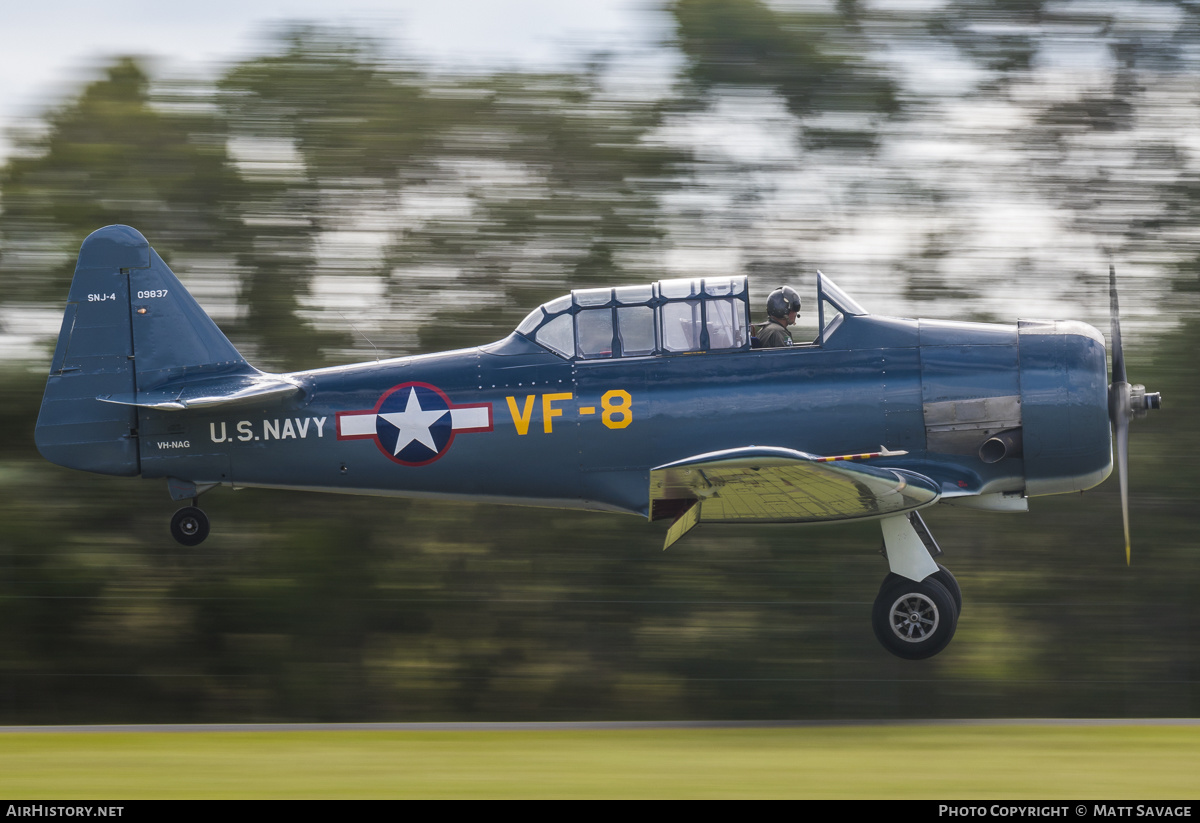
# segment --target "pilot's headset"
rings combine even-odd
[[[799,312],[801,308],[801,297],[791,286],[781,286],[770,294],[767,301],[767,310],[769,317],[786,318],[791,311]]]

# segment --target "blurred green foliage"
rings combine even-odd
[[[1004,151],[1019,152],[1052,207],[1145,266],[1166,258],[1176,297],[1161,313],[1180,322],[1127,353],[1131,377],[1165,394],[1167,410],[1133,431],[1134,567],[1120,563],[1120,512],[1111,483],[1081,498],[1037,499],[1023,518],[940,507],[928,517],[966,594],[958,635],[946,653],[917,665],[890,658],[873,640],[867,614],[884,567],[874,524],[819,529],[706,527],[663,554],[661,528],[611,515],[254,491],[206,496],[215,531],[200,548],[183,550],[166,533],[170,505],[161,486],[76,474],[43,462],[31,442],[48,357],[5,367],[0,437],[0,723],[280,720],[888,718],[955,716],[1193,715],[1198,709],[1196,493],[1195,359],[1200,333],[1195,317],[1197,180],[1184,133],[1159,130],[1121,155],[1103,140],[1144,120],[1191,122],[1196,66],[1186,60],[1195,16],[1183,5],[1168,47],[1137,40],[1127,16],[1091,9],[1083,22],[1040,3],[954,2],[936,16],[846,0],[820,12],[739,0],[673,1],[684,72],[662,96],[619,92],[600,65],[554,74],[437,75],[347,32],[288,28],[266,52],[229,67],[219,82],[154,84],[138,62],[124,58],[25,134],[0,177],[0,309],[61,306],[80,239],[107,222],[134,224],[163,252],[256,366],[279,370],[368,359],[361,328],[390,355],[482,343],[504,336],[530,308],[573,287],[657,279],[674,240],[696,235],[737,245],[763,293],[793,271],[796,249],[764,242],[756,213],[776,182],[753,163],[708,153],[662,136],[692,115],[723,118],[722,100],[752,90],[778,98],[796,126],[801,170],[841,175],[847,164],[873,164],[874,184],[848,188],[847,198],[931,215],[928,243],[896,264],[904,294],[912,301],[975,298],[981,279],[939,268],[963,249],[965,200],[939,177],[950,160],[914,170],[879,148],[907,119],[929,115],[946,92],[918,94],[888,58],[895,46],[955,48],[985,74],[955,101],[1002,101],[1025,114],[1018,126],[971,125]],[[1100,83],[1067,101],[1020,85],[1062,26],[1102,24],[1115,59]],[[1103,303],[1102,281],[1063,270],[1045,280],[1071,281]],[[811,202],[795,200],[797,232],[820,218]],[[979,20],[1017,25],[989,39]]]
[[[688,77],[704,90],[723,85],[771,89],[781,95],[795,116],[847,111],[871,114],[891,114],[899,109],[896,86],[879,67],[869,63],[870,43],[863,36],[853,4],[846,4],[842,14],[779,11],[759,0],[676,0],[668,5],[678,24],[679,45],[688,60]]]
[[[225,148],[224,123],[209,112],[178,112],[151,104],[149,78],[135,60],[121,57],[107,69],[106,77],[89,84],[77,98],[47,112],[45,129],[20,140],[0,179],[4,202],[2,232],[4,256],[12,259],[9,270],[26,274],[3,278],[0,294],[6,301],[19,298],[59,301],[68,288],[74,268],[73,258],[60,257],[47,266],[44,257],[61,243],[76,243],[95,227],[123,221],[134,222],[161,238],[164,249],[181,250],[204,248],[240,233],[240,214],[229,207],[244,200],[244,185],[229,163]],[[42,276],[28,276],[32,267]]]

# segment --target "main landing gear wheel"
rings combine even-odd
[[[173,515],[170,526],[171,533],[177,542],[185,546],[195,546],[203,542],[209,534],[210,526],[208,516],[200,509],[193,506],[181,508]]]
[[[919,583],[899,576],[886,578],[872,609],[872,625],[878,640],[891,653],[901,658],[915,660],[931,657],[946,647],[956,631],[958,612],[954,597],[934,574]]]
[[[951,572],[943,564],[937,564],[938,571],[933,574],[931,578],[941,583],[953,597],[958,615],[961,616],[963,608],[962,592],[957,580]],[[886,586],[897,580],[906,580],[901,576],[890,572],[886,577],[881,587]]]

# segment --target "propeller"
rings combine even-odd
[[[1131,419],[1144,417],[1149,410],[1161,408],[1161,394],[1156,392],[1147,393],[1143,385],[1130,385],[1127,380],[1120,330],[1118,299],[1114,267],[1110,264],[1110,299],[1112,367],[1108,398],[1108,410],[1115,440],[1117,465],[1120,487],[1127,565],[1130,565],[1131,551],[1128,499],[1128,446],[1129,424]]]

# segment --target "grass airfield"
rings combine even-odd
[[[378,731],[7,732],[0,735],[0,797],[5,799],[274,798],[739,798],[1090,799],[1193,799],[1200,796],[1200,725],[907,725],[834,727],[444,731]]]

